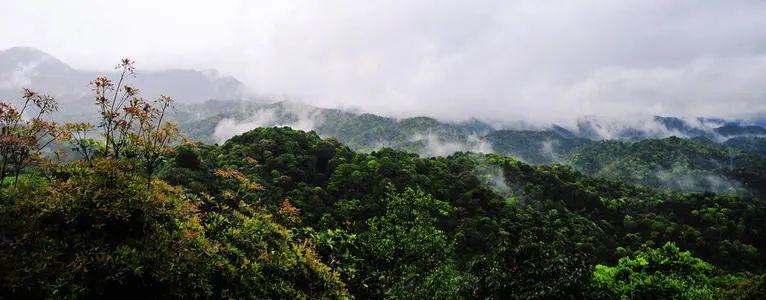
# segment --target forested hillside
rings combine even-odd
[[[766,191],[766,159],[759,154],[700,140],[691,140],[672,137],[667,139],[647,140],[631,143],[616,141],[605,141],[591,144],[581,148],[572,155],[569,161],[581,171],[596,176],[637,183],[654,187],[685,191],[708,191],[719,192],[739,190],[764,195]]]
[[[602,124],[592,119],[580,123],[575,131],[554,125],[547,129],[495,129],[488,124],[477,120],[459,123],[442,122],[428,117],[396,119],[369,114],[357,114],[340,110],[319,108],[297,103],[281,102],[266,105],[246,102],[212,101],[207,103],[181,107],[172,117],[180,121],[180,130],[194,140],[209,143],[221,143],[232,135],[262,126],[288,126],[308,131],[313,130],[323,138],[334,138],[356,151],[371,152],[385,147],[416,153],[422,156],[445,156],[457,152],[493,153],[512,157],[527,163],[538,165],[562,164],[571,166],[588,175],[684,192],[719,192],[731,190],[746,193],[762,193],[766,176],[764,149],[766,137],[757,133],[764,128],[723,122],[706,130],[695,127],[681,119],[654,117],[650,132],[611,123]]]
[[[356,151],[334,138],[322,139],[316,132],[280,127],[261,127],[239,134],[217,145],[182,139],[177,127],[166,119],[174,102],[168,96],[149,101],[140,97],[137,89],[101,76],[92,82],[99,123],[58,124],[47,119],[57,107],[54,98],[28,90],[22,95],[23,108],[2,104],[2,163],[0,193],[0,298],[355,298],[458,299],[462,298],[605,299],[631,298],[758,299],[766,296],[766,203],[762,197],[763,161],[758,154],[725,148],[719,144],[673,138],[624,142],[618,141],[596,142],[554,132],[495,132],[510,152],[538,145],[505,141],[502,135],[527,136],[527,140],[566,139],[573,165],[533,165],[505,155],[464,152],[443,156],[425,156],[386,147],[368,152]],[[483,131],[480,124],[446,125],[424,117],[395,121],[363,114],[346,122],[368,118],[393,139],[416,133],[407,128],[428,128],[454,138]],[[678,192],[675,186],[646,181],[653,172],[669,172],[668,179],[694,175],[717,176],[710,169],[737,180],[742,187],[711,192]],[[122,76],[134,72],[131,60],[121,61]],[[46,154],[50,142],[60,150]],[[37,116],[30,119],[21,117],[25,111]]]
[[[221,143],[233,136],[258,127],[285,126],[315,132],[322,138],[335,138],[355,151],[368,152],[386,147],[416,153],[422,156],[445,156],[457,152],[493,153],[508,156],[535,165],[563,164],[573,166],[584,174],[678,191],[719,192],[732,190],[743,193],[763,193],[763,159],[766,149],[766,130],[755,123],[710,118],[682,119],[671,117],[657,117],[636,121],[619,121],[584,116],[571,126],[490,123],[475,119],[459,122],[447,122],[424,116],[399,119],[377,115],[336,109],[327,109],[289,101],[270,103],[236,100],[201,100],[234,98],[242,88],[235,78],[215,75],[213,71],[191,71],[169,70],[143,74],[130,80],[141,87],[141,94],[146,97],[159,94],[163,88],[182,99],[167,114],[168,119],[178,124],[180,133],[192,140],[212,144]],[[17,106],[21,104],[17,80],[59,95],[58,110],[51,112],[50,119],[59,123],[88,122],[98,125],[100,116],[97,107],[93,106],[84,83],[97,73],[77,70],[45,52],[30,47],[17,47],[0,52],[0,81],[13,84],[0,84],[0,96]],[[664,139],[676,136],[690,142],[668,142]],[[44,150],[45,155],[53,155],[55,143]],[[182,86],[199,88],[192,91]]]
[[[636,293],[651,293],[649,289],[714,298],[725,293],[739,293],[741,284],[755,292],[764,281],[755,275],[764,272],[764,222],[766,208],[762,200],[731,195],[662,193],[635,186],[590,178],[566,166],[534,167],[503,156],[462,153],[447,157],[425,158],[390,149],[364,155],[312,134],[285,128],[262,128],[238,136],[221,146],[194,144],[180,146],[158,173],[168,184],[155,180],[148,188],[143,179],[122,171],[108,159],[89,167],[76,162],[30,173],[18,185],[6,187],[3,193],[3,237],[6,242],[3,283],[12,296],[57,292],[77,296],[123,291],[108,286],[125,288],[124,292],[193,295],[226,292],[230,295],[353,295],[361,298],[425,296],[470,297],[612,297],[635,285]],[[657,286],[605,277],[609,270],[595,265],[615,265],[620,257],[631,257],[653,248],[677,261],[673,269],[629,269],[668,285]],[[243,282],[213,280],[220,276],[255,276]],[[679,257],[676,246],[703,260]]]

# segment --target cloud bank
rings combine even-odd
[[[438,134],[430,133],[425,134],[417,134],[411,137],[410,142],[419,142],[423,144],[423,148],[417,152],[421,155],[430,157],[450,155],[457,152],[492,153],[494,152],[491,146],[488,142],[477,135],[468,135],[465,141],[448,140],[442,139]]]
[[[533,122],[562,123],[587,114],[619,118],[652,115],[741,117],[766,112],[766,17],[766,1],[614,1],[598,0],[549,2],[543,1],[244,1],[189,2],[185,1],[27,1],[0,2],[0,47],[27,45],[41,48],[79,68],[97,69],[112,66],[117,58],[126,55],[136,58],[140,68],[215,68],[241,79],[256,96],[288,96],[321,107],[346,107],[395,116],[427,115],[454,120],[476,117],[500,120],[527,120]]]
[[[274,105],[258,108],[246,119],[242,121],[231,118],[226,118],[219,121],[214,130],[213,136],[220,142],[224,142],[233,136],[238,135],[259,127],[278,127],[287,126],[295,129],[307,131],[315,130],[320,125],[323,120],[322,111],[314,107],[307,106],[292,102],[282,102],[278,105]]]

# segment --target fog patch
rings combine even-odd
[[[474,160],[475,164],[475,175],[479,181],[488,186],[496,193],[506,198],[512,197],[515,189],[510,186],[506,181],[505,174],[502,168],[485,160],[483,156],[478,156],[478,154]]]
[[[560,164],[565,163],[565,159],[561,158],[559,154],[555,150],[559,142],[555,140],[546,140],[541,143],[541,151],[545,157],[549,158],[551,163],[556,163]]]
[[[238,120],[231,118],[227,118],[218,122],[214,131],[214,136],[218,141],[222,142],[234,136],[251,130],[260,127],[281,127],[286,126],[295,129],[307,131],[314,130],[321,124],[323,118],[321,109],[313,107],[290,102],[281,102],[276,104],[258,108],[245,120]]]
[[[36,60],[25,63],[19,63],[11,72],[4,74],[0,74],[0,89],[19,89],[30,86],[32,82],[32,78],[37,75],[37,67],[44,61]]]
[[[553,6],[541,1],[343,1],[242,1],[225,5],[210,1],[138,1],[124,7],[89,1],[3,1],[2,16],[7,29],[0,33],[1,45],[28,44],[45,46],[78,66],[89,69],[108,68],[120,55],[130,55],[149,69],[177,68],[194,69],[214,67],[239,78],[259,94],[288,95],[322,107],[357,106],[368,112],[403,117],[426,114],[448,120],[469,118],[522,119],[546,124],[583,115],[610,115],[630,118],[637,113],[650,114],[733,117],[766,111],[764,78],[766,74],[764,47],[766,20],[763,16],[766,1],[569,1]],[[138,22],[109,30],[90,24],[109,24],[125,15],[141,15],[148,19],[161,19],[173,15],[173,21],[158,27],[152,22]],[[135,41],[118,48],[128,35]],[[183,4],[184,14],[172,14]],[[29,20],[45,20],[30,27]]]
[[[742,185],[738,181],[719,175],[707,173],[699,173],[675,169],[673,170],[660,170],[655,173],[656,178],[662,186],[670,189],[688,192],[709,192],[720,193],[726,191],[742,189]]]
[[[455,140],[448,140],[438,134],[432,133],[414,135],[409,141],[414,143],[417,142],[424,144],[422,148],[418,150],[418,154],[431,157],[436,156],[446,156],[458,152],[489,153],[493,153],[493,149],[489,143],[478,136],[474,134],[466,136],[465,141]]]
[[[684,137],[688,137],[686,133],[678,130],[669,128],[665,125],[656,120],[655,116],[646,116],[630,118],[617,118],[588,116],[577,119],[575,124],[568,124],[568,129],[583,137],[593,139],[607,140],[633,138],[664,138],[672,136]]]
[[[371,145],[365,149],[353,149],[356,151],[365,152],[369,152],[378,150],[384,148],[395,148],[395,145],[394,145],[389,141],[381,139],[376,141]]]

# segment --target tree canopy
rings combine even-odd
[[[662,167],[667,159],[690,165],[711,163],[692,158],[724,153],[696,142],[670,139],[632,144],[608,143],[588,150],[594,157],[575,157],[583,166],[533,165],[502,155],[459,152],[448,156],[426,157],[389,147],[367,153],[355,151],[334,139],[322,139],[315,133],[286,128],[257,128],[217,145],[184,141],[175,126],[163,116],[173,102],[167,96],[148,101],[124,81],[133,72],[132,61],[124,59],[118,67],[123,76],[114,83],[103,76],[94,82],[94,95],[100,116],[100,123],[52,124],[41,114],[36,121],[22,121],[8,104],[1,107],[17,121],[3,123],[2,159],[10,161],[0,192],[0,298],[300,298],[403,298],[407,299],[520,298],[526,299],[763,298],[766,287],[766,203],[757,192],[686,192],[648,187],[626,177],[590,176],[577,170],[584,166],[634,177],[647,160]],[[21,165],[9,138],[26,135],[28,142]],[[731,173],[758,183],[757,169],[743,166]],[[412,119],[397,126],[439,126],[430,119]],[[57,139],[49,153],[39,150],[43,136]],[[679,145],[690,152],[667,152]]]

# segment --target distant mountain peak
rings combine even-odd
[[[16,98],[21,88],[30,88],[53,95],[61,102],[75,102],[90,101],[88,97],[90,90],[88,84],[96,76],[104,75],[112,77],[117,76],[115,72],[100,72],[86,71],[74,69],[53,56],[41,50],[31,47],[15,47],[0,51],[0,98]],[[150,98],[163,94],[185,103],[193,103],[213,99],[235,99],[242,98],[245,92],[243,84],[234,77],[222,74],[215,70],[168,69],[164,70],[149,71],[139,70],[136,77],[130,79],[130,83],[140,89],[143,96]]]
[[[12,47],[2,51],[0,53],[9,55],[18,56],[38,56],[36,57],[43,56],[52,57],[51,55],[39,49],[33,47],[21,46],[15,46],[17,47]]]
[[[13,47],[0,52],[0,72],[5,73],[24,71],[29,72],[32,70],[39,72],[50,73],[72,72],[74,69],[53,56],[39,49],[31,47]]]

